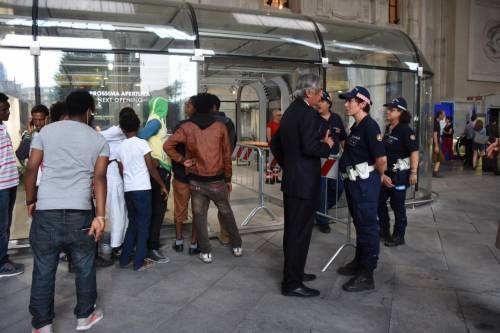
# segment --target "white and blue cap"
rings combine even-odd
[[[360,99],[370,104],[371,106],[372,102],[370,98],[370,94],[367,89],[361,86],[356,86],[356,87],[351,90],[351,91],[339,94],[339,98],[343,99],[348,100],[355,97]]]
[[[407,111],[407,104],[406,100],[402,97],[397,97],[390,102],[383,105],[385,107],[391,108],[395,108],[403,111]]]

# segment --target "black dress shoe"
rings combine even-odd
[[[360,272],[361,268],[359,264],[355,258],[354,260],[347,264],[342,267],[340,267],[337,271],[339,275],[348,276],[354,276],[358,274]]]
[[[404,236],[403,236],[395,235],[397,236],[393,236],[390,241],[387,241],[383,244],[388,247],[393,247],[405,244],[405,241]]]
[[[347,292],[358,292],[367,290],[371,290],[375,288],[373,277],[373,272],[368,270],[362,270],[359,274],[352,278],[346,283],[342,287],[343,290]]]
[[[114,264],[114,260],[109,260],[100,256],[97,256],[95,260],[95,263],[96,267],[101,268],[112,266]]]
[[[189,250],[189,255],[196,255],[200,253],[201,253],[201,251],[198,247],[194,248],[190,247]]]
[[[282,295],[285,296],[306,297],[315,297],[320,295],[320,294],[319,290],[313,289],[306,286],[302,284],[302,285],[292,290],[282,289]]]
[[[379,237],[381,242],[386,242],[391,240],[391,235],[389,230],[383,229],[381,228],[379,232]]]
[[[304,273],[302,281],[305,282],[312,281],[316,279],[316,275],[314,274],[310,274]]]
[[[172,249],[177,252],[183,252],[183,244],[177,244],[174,242],[172,246]]]
[[[331,228],[330,228],[329,224],[319,224],[318,227],[319,227],[319,231],[323,233],[329,233],[331,232]]]

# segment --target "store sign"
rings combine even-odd
[[[131,91],[90,91],[90,94],[96,98],[99,103],[141,103],[146,101],[151,95],[149,92]]]

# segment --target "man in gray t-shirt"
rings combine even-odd
[[[94,169],[97,158],[101,156],[109,157],[109,147],[104,137],[89,126],[81,122],[70,120],[64,120],[45,126],[42,130],[32,141],[31,148],[43,151],[42,176],[38,190],[36,210],[65,209],[91,210],[91,188]]]
[[[36,331],[51,332],[54,315],[54,286],[59,254],[62,248],[69,250],[75,274],[77,302],[74,312],[77,318],[77,330],[87,330],[104,317],[102,311],[95,308],[97,296],[95,260],[96,249],[95,242],[99,240],[105,226],[106,184],[106,175],[109,152],[109,147],[104,138],[88,125],[95,107],[94,98],[86,91],[78,90],[69,94],[66,100],[68,120],[61,121],[45,126],[32,142],[31,151],[27,166],[25,184],[28,215],[33,216],[30,234],[30,241],[33,254],[34,263],[29,310],[32,315],[32,326]],[[43,170],[38,192],[36,186],[36,180],[39,167]],[[95,195],[95,218],[91,209],[92,189]]]

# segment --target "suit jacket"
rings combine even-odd
[[[320,162],[320,157],[328,157],[330,153],[330,149],[329,145],[320,141],[321,139],[317,130],[318,126],[318,115],[316,110],[309,106],[301,99],[297,99],[291,103],[283,116],[278,130],[272,138],[271,143],[271,150],[280,165],[283,169],[283,178],[281,188],[285,195],[305,199],[315,199],[319,197],[320,174],[321,165]]]

